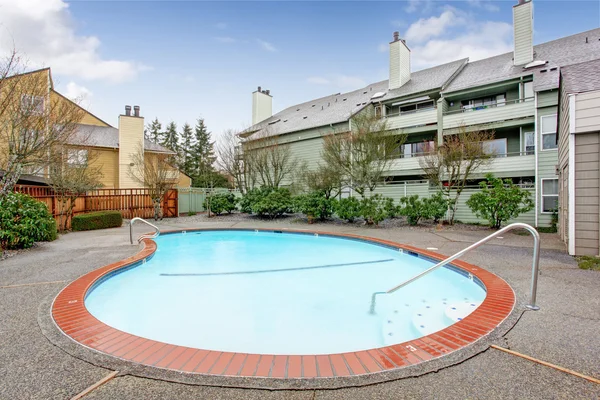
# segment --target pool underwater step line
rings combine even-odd
[[[338,264],[331,264],[319,266],[302,267],[277,269],[250,271],[238,271],[215,273],[174,273],[176,274],[161,273],[160,276],[182,277],[185,276],[210,276],[231,275],[252,274],[295,271],[319,269],[332,268],[337,268],[347,266],[365,265],[395,261],[392,259],[382,259],[384,260],[379,260]]]

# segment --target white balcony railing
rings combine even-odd
[[[444,113],[443,118],[443,129],[449,129],[456,128],[463,125],[467,126],[472,125],[483,125],[495,122],[534,116],[535,112],[535,103],[530,98],[478,106]]]

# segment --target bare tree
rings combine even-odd
[[[102,176],[101,169],[101,165],[95,163],[99,154],[91,148],[82,146],[72,147],[63,146],[52,149],[51,155],[52,164],[49,169],[48,181],[54,192],[58,201],[59,219],[59,230],[64,231],[68,229],[69,222],[72,218],[75,205],[78,197],[102,186],[100,180]]]
[[[29,170],[46,171],[51,162],[50,150],[69,142],[85,112],[76,102],[65,99],[51,89],[46,73],[25,73],[25,63],[18,52],[14,51],[0,61],[0,169],[2,173],[0,180],[0,197],[11,191],[21,174]]]
[[[217,161],[216,161],[218,168],[233,178],[235,187],[242,192],[247,192],[246,187],[244,162],[242,154],[242,146],[237,131],[231,130],[225,131],[217,145]]]
[[[350,120],[351,128],[350,132],[335,133],[324,137],[324,146],[321,154],[329,171],[335,171],[344,178],[344,184],[351,187],[364,198],[367,191],[372,192],[382,181],[385,173],[389,168],[392,159],[406,139],[406,135],[397,130],[391,130],[387,128],[387,121],[377,116],[373,113],[366,112],[355,116]]]
[[[289,144],[285,143],[281,143],[281,139],[278,136],[272,135],[267,131],[263,131],[261,134],[248,140],[243,143],[243,154],[244,172],[247,188],[251,188],[257,186],[264,186],[274,188],[278,188],[287,179],[292,178],[298,167],[298,160],[293,155]]]
[[[139,146],[137,152],[132,155],[132,166],[129,167],[129,173],[130,177],[141,184],[149,190],[154,208],[154,220],[163,219],[163,214],[161,204],[167,192],[176,186],[179,171],[172,166],[175,164],[175,158],[173,154],[167,153],[145,153],[143,147]]]
[[[419,162],[425,177],[442,191],[444,195],[449,201],[450,212],[449,223],[453,225],[459,197],[464,190],[473,174],[482,167],[490,163],[495,155],[483,143],[494,138],[494,131],[481,128],[468,131],[465,126],[460,126],[457,133],[445,136],[442,145],[435,145],[435,150],[419,158]]]
[[[343,184],[343,177],[340,171],[329,166],[319,164],[316,169],[309,169],[307,165],[303,164],[300,169],[300,181],[303,187],[307,189],[311,192],[318,191],[323,192],[326,198],[334,198],[340,194]]]

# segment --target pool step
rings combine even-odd
[[[450,325],[459,321],[467,316],[479,306],[482,302],[473,302],[466,298],[460,301],[453,300],[449,301],[445,299],[442,301],[429,304],[423,303],[413,312],[414,308],[407,305],[396,307],[385,314],[382,323],[383,340],[385,345],[391,345],[404,341],[407,336],[414,336],[413,328],[417,330],[419,334],[424,336],[443,329]],[[407,319],[411,322],[406,324]],[[412,315],[406,315],[412,313]]]

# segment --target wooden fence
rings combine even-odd
[[[149,189],[98,189],[86,193],[76,199],[73,215],[97,211],[120,211],[124,219],[130,219],[135,217],[150,218],[154,217],[154,208]],[[59,224],[66,211],[66,205],[61,202],[59,198],[50,187],[45,187],[25,185],[15,185],[14,191],[27,194],[46,204],[46,205]],[[169,190],[161,204],[164,217],[178,217],[178,195],[177,190]],[[70,226],[70,220],[67,225]]]

